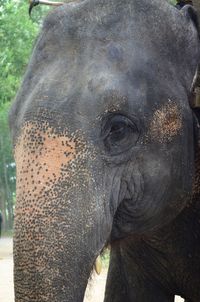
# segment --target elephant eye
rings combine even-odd
[[[108,118],[106,124],[105,122],[104,131],[104,144],[106,148],[107,151],[112,155],[116,155],[126,151],[136,143],[139,135],[137,127],[135,123],[125,116],[121,115],[115,115],[113,116]]]

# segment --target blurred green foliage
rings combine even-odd
[[[39,18],[38,9],[35,21],[29,18],[28,11],[28,1],[20,0],[16,1],[10,0],[4,0],[0,2],[0,65],[1,69],[0,78],[0,105],[7,102],[11,102],[15,95],[24,72],[32,49],[33,42],[38,32],[39,26]]]
[[[175,5],[176,5],[177,1],[175,0],[168,0],[170,4]]]
[[[108,268],[110,259],[110,248],[105,248],[107,249],[104,249],[101,255],[102,264],[102,268]]]
[[[9,102],[0,105],[0,162],[0,208],[3,214],[3,218],[6,228],[8,229],[12,228],[13,216],[13,212],[15,197],[15,183],[16,179],[15,174],[15,166],[12,154],[11,148],[11,144],[9,134],[9,130],[8,126],[7,117],[10,105]]]

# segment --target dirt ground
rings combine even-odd
[[[1,238],[0,241],[0,302],[14,302],[13,277],[13,270],[12,247],[12,239],[8,238]],[[99,276],[94,273],[90,281],[86,290],[84,302],[103,302],[106,278],[107,272],[105,268]],[[179,297],[175,297],[175,302],[181,302],[184,300]]]
[[[9,238],[1,238],[0,241],[0,301],[3,302],[13,302],[14,300],[13,279],[13,271],[12,250],[12,240]]]

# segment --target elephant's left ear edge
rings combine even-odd
[[[186,17],[187,18],[192,21],[198,33],[200,39],[200,32],[199,21],[197,12],[193,6],[191,5],[186,5],[180,10]]]
[[[200,124],[200,116],[199,112],[200,106],[200,62],[197,67],[195,75],[193,81],[191,89],[191,94],[189,100],[190,105],[191,109],[195,110],[198,109],[198,120]],[[189,20],[187,21],[192,21],[197,31],[198,36],[200,42],[200,29],[198,16],[197,12],[193,6],[187,4],[180,9],[180,12],[184,14],[184,16]]]

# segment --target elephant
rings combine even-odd
[[[187,4],[180,11],[164,0],[83,0],[62,5],[51,11],[45,19],[21,86],[10,110],[9,120],[17,171],[16,200],[14,231],[14,277],[16,302],[83,302],[85,289],[96,258],[108,244],[112,247],[104,302],[172,302],[177,293],[189,302],[196,302],[200,300],[199,284],[200,276],[199,135],[199,120],[198,111],[192,107],[200,55],[198,23],[195,10]]]

